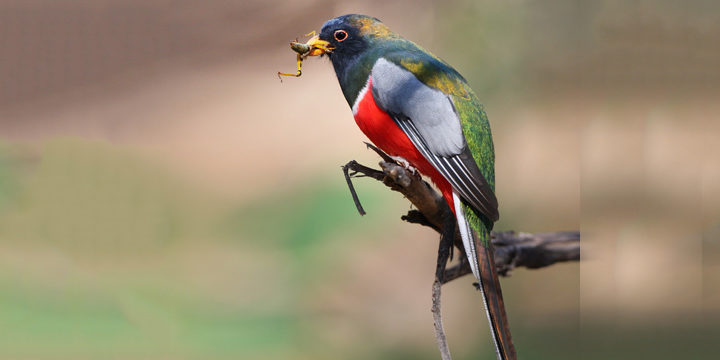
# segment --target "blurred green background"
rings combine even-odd
[[[286,43],[320,27],[326,19],[352,12],[369,14],[444,58],[466,76],[485,105],[494,131],[501,219],[495,228],[536,232],[581,229],[584,261],[533,271],[521,269],[502,281],[515,341],[522,359],[713,359],[720,330],[720,122],[720,9],[711,1],[326,1],[276,1],[4,0],[0,7],[0,359],[437,359],[429,308],[437,237],[432,231],[400,222],[410,203],[372,180],[355,181],[368,215],[357,215],[338,166],[353,159],[372,166],[378,159],[366,149],[326,59],[306,60],[302,78],[278,81],[276,71],[292,71],[296,62]],[[494,358],[480,300],[466,277],[448,285],[444,292],[445,327],[456,359]]]

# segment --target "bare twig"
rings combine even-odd
[[[433,282],[432,291],[432,311],[434,322],[435,335],[442,360],[451,360],[451,356],[443,327],[441,311],[441,289],[442,283],[437,279]]]
[[[509,231],[493,232],[492,240],[495,250],[495,263],[500,274],[505,276],[516,267],[523,267],[534,269],[545,267],[559,262],[576,261],[580,260],[580,231],[575,231],[544,233],[528,233]]]
[[[361,216],[364,216],[366,213],[361,204],[358,197],[351,179],[351,175],[349,173],[349,168],[352,163],[358,164],[354,160],[342,167],[345,178],[350,191],[354,202],[358,211]]]

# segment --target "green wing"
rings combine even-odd
[[[460,122],[467,149],[492,192],[495,190],[494,149],[489,121],[482,105],[463,77],[454,69],[438,58],[431,55],[408,40],[403,50],[388,54],[383,57],[413,74],[419,81],[428,86],[444,93],[450,97]],[[488,229],[492,229],[492,222],[497,219],[489,219],[481,213],[474,211],[465,211],[468,216],[468,220],[474,230],[479,231],[481,223]],[[471,210],[471,206],[465,205],[466,210]]]

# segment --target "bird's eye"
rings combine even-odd
[[[334,37],[337,41],[341,42],[345,40],[348,36],[347,32],[344,30],[338,30],[334,32]]]

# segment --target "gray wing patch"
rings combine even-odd
[[[450,98],[440,91],[429,87],[418,80],[412,73],[381,57],[373,66],[372,73],[373,84],[372,88],[376,103],[387,112],[405,115],[415,123],[418,131],[431,151],[435,154],[445,156],[459,154],[466,144],[459,119]]]
[[[472,206],[486,216],[489,220],[494,222],[499,219],[497,198],[477,166],[467,147],[459,154],[447,157],[435,154],[430,150],[411,120],[400,116],[393,116],[396,123],[405,132],[421,153],[448,181],[456,192]]]
[[[463,199],[493,222],[499,219],[497,199],[474,160],[466,144],[459,118],[449,97],[440,91],[429,87],[418,80],[412,73],[380,57],[372,69],[372,92],[376,103],[389,114],[421,153],[447,180]]]

